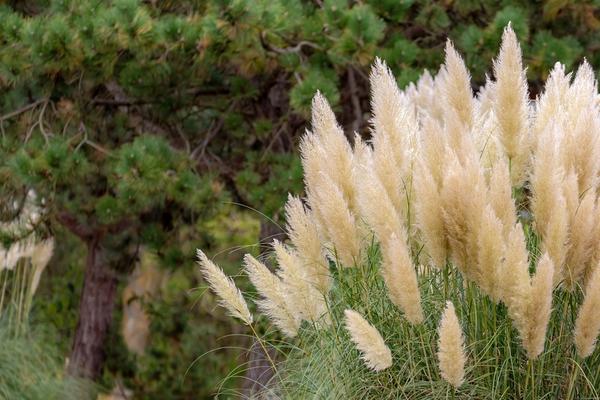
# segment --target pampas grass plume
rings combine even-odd
[[[230,315],[243,321],[246,325],[250,325],[253,321],[253,317],[248,308],[247,304],[240,291],[236,286],[232,279],[226,276],[222,269],[215,264],[199,249],[197,249],[197,256],[199,260],[200,268],[202,275],[209,284],[214,293],[220,298],[219,304],[227,309]]]
[[[443,80],[441,88],[443,97],[447,108],[443,112],[457,115],[460,122],[464,127],[470,128],[473,124],[474,104],[473,93],[471,87],[471,78],[462,58],[455,49],[451,41],[449,39],[446,44],[445,53],[445,63],[443,69]]]
[[[289,337],[296,337],[301,320],[299,315],[290,303],[290,299],[280,278],[271,272],[264,264],[257,260],[249,254],[246,254],[244,258],[244,266],[249,279],[263,298],[256,302],[260,309],[275,325],[283,334]]]
[[[358,349],[362,353],[362,357],[367,367],[377,372],[387,369],[392,365],[392,358],[390,349],[388,348],[378,330],[370,324],[357,312],[350,309],[345,309],[345,320],[346,328],[350,335],[352,340]]]
[[[405,235],[398,236],[394,232],[389,239],[382,244],[383,250],[383,263],[382,274],[388,289],[388,294],[393,303],[399,307],[404,313],[407,320],[413,324],[418,324],[422,323],[424,319],[416,271],[410,257]]]
[[[439,339],[438,342],[438,357],[440,372],[443,379],[457,389],[462,384],[464,380],[466,358],[464,346],[464,339],[460,325],[452,302],[448,301],[444,312],[442,316],[438,330]]]
[[[600,331],[600,265],[597,265],[588,283],[585,293],[585,298],[579,310],[575,325],[574,339],[578,355],[583,358],[590,356],[593,352],[596,346],[596,341]]]
[[[297,197],[289,195],[285,208],[288,235],[299,256],[303,262],[303,266],[306,271],[307,277],[311,282],[321,293],[325,294],[330,291],[331,283],[331,278],[327,262],[323,253],[317,224],[315,223],[313,213],[305,208],[301,200]]]
[[[551,311],[553,288],[553,283],[554,265],[552,260],[546,252],[538,262],[536,270],[531,282],[531,288],[527,316],[528,330],[526,335],[523,339],[523,346],[526,350],[527,354],[530,359],[535,359],[543,352],[546,333]]]
[[[528,130],[528,91],[526,78],[522,63],[521,49],[510,23],[505,29],[502,38],[502,42],[498,58],[494,63],[494,73],[496,81],[494,88],[492,107],[500,128],[500,139],[504,147],[507,156],[511,161],[513,173],[518,170],[517,175],[522,175],[523,163],[526,159],[525,154],[529,151]]]

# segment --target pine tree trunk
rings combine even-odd
[[[84,283],[80,301],[79,317],[72,349],[68,365],[68,373],[73,376],[77,376],[94,379],[100,375],[104,359],[104,344],[106,336],[111,324],[115,299],[117,282],[115,274],[107,263],[107,258],[104,250],[100,244],[98,238],[94,237],[87,241],[87,253]]]

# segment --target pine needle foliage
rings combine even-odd
[[[600,267],[600,229],[600,212],[598,208],[600,159],[592,155],[600,149],[600,108],[597,82],[587,61],[571,76],[560,63],[554,66],[542,95],[530,102],[521,53],[513,28],[509,23],[503,34],[494,76],[478,94],[472,93],[469,70],[451,42],[447,42],[445,62],[436,76],[424,75],[419,83],[402,91],[395,87],[392,72],[378,59],[371,74],[373,115],[372,142],[357,140],[352,148],[320,92],[313,101],[313,123],[301,146],[307,196],[306,207],[316,228],[312,234],[322,242],[320,260],[329,266],[329,285],[315,294],[290,284],[286,296],[327,303],[327,324],[322,316],[299,314],[303,322],[288,345],[272,344],[286,353],[276,368],[270,394],[282,398],[486,398],[490,399],[597,398],[600,385],[600,351],[596,347],[600,314],[591,312],[597,303],[598,271]],[[290,247],[301,263],[309,260],[299,250],[306,247],[292,221]],[[315,270],[306,266],[296,279],[309,279]],[[287,268],[278,255],[278,274],[284,274]],[[299,209],[293,196],[288,211]]]

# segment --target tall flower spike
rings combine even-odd
[[[371,71],[370,79],[371,87],[371,103],[373,116],[371,120],[374,151],[375,167],[385,188],[397,207],[400,207],[400,200],[397,193],[401,187],[400,182],[408,172],[410,161],[410,152],[412,140],[417,129],[417,123],[415,119],[415,110],[398,88],[396,81],[392,73],[384,62],[377,58]]]
[[[378,372],[389,368],[392,364],[392,358],[390,349],[388,348],[378,330],[370,324],[357,312],[350,309],[345,309],[345,320],[346,328],[359,351],[361,351],[363,359],[368,368]]]
[[[517,215],[515,203],[512,197],[512,190],[509,172],[509,168],[505,160],[501,158],[495,161],[490,174],[489,183],[490,203],[496,215],[503,224],[503,233],[505,238],[507,238],[512,228],[517,222]]]
[[[525,337],[523,337],[523,347],[526,349],[529,359],[535,359],[543,352],[545,339],[548,323],[550,318],[553,288],[553,282],[554,266],[552,261],[546,252],[539,261],[535,274],[532,279],[531,289],[527,313],[527,320],[528,328]]]
[[[528,161],[527,154],[529,150],[528,129],[529,122],[528,109],[528,90],[526,78],[522,63],[521,49],[516,36],[510,24],[505,28],[502,38],[502,43],[498,57],[494,64],[494,74],[496,78],[496,83],[493,87],[493,101],[492,106],[500,128],[500,138],[508,158],[511,162],[511,174],[517,182],[524,177],[525,168],[524,164]]]
[[[403,220],[378,177],[369,166],[361,166],[356,169],[357,185],[360,185],[361,189],[357,196],[359,208],[362,216],[373,230],[377,239],[381,242],[385,241],[395,232],[399,232],[403,227]]]
[[[527,322],[527,310],[531,289],[531,281],[529,273],[529,267],[528,252],[526,246],[525,236],[521,224],[517,223],[511,230],[508,235],[508,240],[504,262],[500,272],[501,286],[501,299],[507,307],[509,315],[513,321],[515,326],[522,336],[526,330]]]
[[[444,312],[442,316],[438,330],[439,339],[438,342],[438,353],[437,353],[441,375],[444,380],[456,388],[462,385],[464,379],[466,358],[464,346],[464,339],[460,325],[452,302],[448,301]]]
[[[31,263],[34,270],[30,288],[31,294],[35,293],[39,284],[41,277],[42,273],[48,264],[53,254],[54,250],[54,238],[49,238],[37,244],[32,255],[31,259]]]
[[[321,245],[321,239],[319,235],[318,228],[314,220],[314,216],[311,211],[306,209],[299,198],[289,195],[288,200],[285,206],[285,210],[287,225],[287,231],[291,242],[296,249],[299,256],[303,262],[303,266],[306,271],[307,277],[310,281],[320,292],[324,294],[328,293],[331,286],[331,278],[327,261],[324,256]]]
[[[273,323],[283,334],[289,337],[295,337],[299,328],[301,322],[298,313],[293,309],[281,280],[275,275],[263,264],[247,253],[244,258],[244,267],[252,283],[259,293],[264,298],[256,302],[260,309]]]
[[[240,291],[236,286],[232,279],[226,276],[222,269],[215,264],[199,249],[197,249],[197,257],[198,257],[202,275],[209,284],[211,288],[220,299],[219,304],[228,310],[231,315],[243,321],[246,325],[250,325],[253,321],[253,317],[248,308],[247,304]]]
[[[273,245],[279,267],[278,273],[284,285],[285,295],[289,304],[293,304],[295,313],[299,314],[304,319],[311,321],[328,324],[327,313],[327,307],[323,293],[319,292],[311,283],[311,281],[308,277],[306,271],[302,266],[302,262],[296,253],[275,239]]]
[[[317,209],[322,218],[321,224],[323,229],[333,244],[335,255],[344,267],[352,267],[359,260],[361,249],[361,239],[359,230],[353,214],[341,190],[328,176],[321,174],[318,179],[314,191],[310,191],[311,201],[311,206]]]
[[[433,176],[424,162],[419,162],[416,167],[414,179],[415,199],[416,223],[422,235],[426,249],[429,254],[434,265],[438,267],[444,267],[448,253],[448,247],[443,215],[441,195],[437,184]]]
[[[471,88],[470,75],[461,57],[454,47],[451,41],[448,39],[445,50],[446,56],[443,70],[443,80],[441,83],[442,95],[448,109],[444,111],[447,120],[448,113],[457,115],[459,120],[465,127],[470,128],[473,123],[474,108],[475,104],[473,93]]]
[[[354,210],[355,202],[355,189],[352,180],[352,149],[342,129],[338,124],[334,114],[324,96],[318,91],[312,101],[312,127],[313,131],[316,136],[316,146],[318,160],[306,160],[310,162],[318,163],[320,169],[319,172],[327,175],[341,190],[351,210]]]
[[[580,307],[575,325],[574,339],[578,355],[583,358],[590,356],[595,350],[597,337],[600,333],[600,314],[598,310],[600,307],[600,265],[597,265],[587,286],[583,303]]]
[[[421,303],[421,299],[418,284],[416,271],[411,260],[409,253],[405,235],[398,236],[395,232],[382,244],[383,250],[383,263],[382,274],[387,287],[389,296],[393,303],[399,307],[404,313],[407,320],[413,324],[420,324],[424,318]]]

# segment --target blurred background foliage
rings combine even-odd
[[[383,0],[379,1],[317,0],[111,0],[1,0],[0,5],[0,173],[4,194],[34,186],[56,211],[49,219],[66,209],[82,221],[108,226],[128,217],[136,220],[134,243],[155,256],[160,278],[149,293],[127,292],[136,268],[145,263],[137,250],[129,268],[117,269],[120,290],[106,349],[107,356],[99,384],[103,393],[122,386],[143,399],[185,399],[210,397],[231,369],[245,362],[244,351],[251,341],[215,307],[214,299],[198,287],[200,280],[193,261],[195,247],[203,247],[233,276],[239,272],[239,258],[246,250],[258,254],[272,238],[281,235],[281,208],[288,192],[300,193],[302,171],[295,149],[306,127],[311,98],[318,88],[329,99],[349,135],[354,129],[368,136],[368,69],[376,55],[387,61],[402,87],[416,80],[424,68],[435,72],[442,60],[446,37],[452,38],[471,70],[475,89],[484,82],[499,44],[502,30],[510,20],[521,42],[533,97],[557,59],[571,69],[586,57],[597,71],[600,66],[600,0],[493,1],[489,0]],[[47,330],[61,354],[68,355],[76,325],[86,247],[54,219],[44,226],[56,236],[57,249],[35,301],[31,322]],[[147,318],[148,337],[142,352],[132,351],[123,338],[123,317],[134,300]],[[244,384],[238,378],[224,382],[232,391]],[[117,251],[131,242],[116,239],[111,250]],[[242,276],[235,281],[245,286]]]

